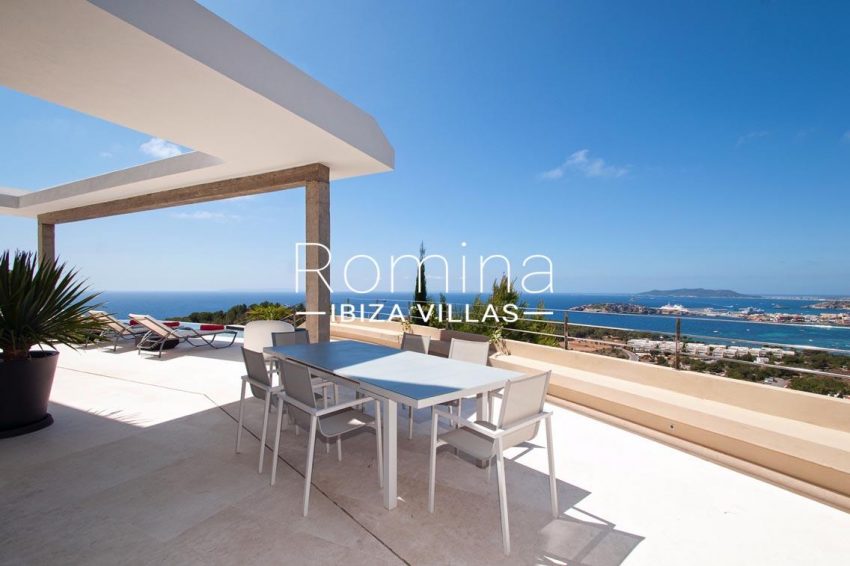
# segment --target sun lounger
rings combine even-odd
[[[90,310],[88,315],[102,324],[104,328],[98,338],[113,340],[113,351],[117,350],[118,341],[124,339],[132,339],[137,343],[149,330],[141,326],[131,326],[117,319],[112,315],[104,311]]]
[[[136,321],[147,330],[147,331],[136,346],[140,355],[143,350],[156,351],[161,358],[162,351],[168,342],[183,341],[195,347],[207,345],[213,348],[222,348],[231,346],[234,342],[237,334],[235,330],[220,329],[212,330],[196,330],[192,328],[173,328],[158,320],[148,315],[130,314],[131,319]],[[222,345],[215,345],[215,339],[217,335],[231,335],[230,343]],[[192,340],[199,340],[203,343],[196,343]]]

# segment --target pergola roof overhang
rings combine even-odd
[[[330,180],[390,171],[394,165],[394,152],[375,119],[198,4],[189,0],[147,0],[141,3],[116,0],[76,0],[37,2],[11,0],[0,3],[0,85],[193,149],[189,153],[41,190],[0,189],[0,213],[32,217],[55,223],[302,186],[308,178],[298,179],[300,173],[312,174],[323,165]]]
[[[0,187],[0,213],[38,218],[39,256],[54,257],[55,224],[305,186],[306,224],[305,242],[330,246],[329,181],[393,170],[394,151],[372,117],[192,0],[46,0],[5,0],[0,3],[0,85],[193,149],[188,153],[54,187],[34,191]],[[329,340],[330,295],[327,286],[318,284],[321,277],[328,281],[327,254],[318,246],[311,246],[306,253],[306,308],[316,314],[306,321],[313,340]]]

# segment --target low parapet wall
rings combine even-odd
[[[850,509],[850,402],[824,396],[593,354],[507,340],[504,344],[508,353],[491,352],[491,365],[529,372],[553,371],[550,395],[625,426],[636,426],[660,440],[688,449],[687,443],[704,449],[691,451],[708,458],[713,451],[718,461],[845,509]],[[366,341],[398,347],[403,329],[400,323],[358,321],[354,323],[332,323],[332,336]],[[411,332],[431,336],[431,353],[447,356],[451,339],[486,340],[483,336],[414,325]]]

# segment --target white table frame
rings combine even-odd
[[[484,421],[488,418],[489,392],[501,389],[508,380],[523,375],[517,372],[359,342],[346,340],[314,344],[281,346],[265,348],[265,353],[280,359],[288,359],[309,366],[330,380],[355,389],[380,400],[383,414],[383,472],[385,483],[383,491],[384,507],[394,509],[397,505],[397,480],[398,404],[402,403],[418,410],[451,401],[477,396],[477,412]],[[401,392],[405,388],[433,387],[442,390],[434,394],[407,395]],[[345,363],[346,354],[362,356],[353,363]],[[383,379],[392,376],[402,380],[381,386]],[[370,354],[376,358],[369,360]]]

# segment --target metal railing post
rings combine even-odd
[[[681,318],[677,317],[675,324],[675,347],[674,368],[678,370],[680,367],[680,354],[681,332]]]
[[[564,315],[563,328],[564,350],[569,350],[569,337],[568,328],[569,318],[567,313],[565,311]]]

